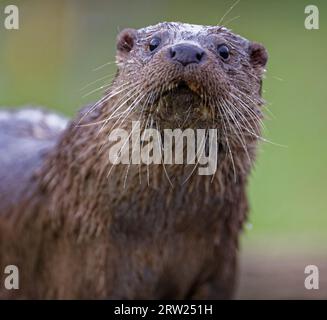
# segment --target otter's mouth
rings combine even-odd
[[[178,112],[178,110],[182,111],[191,106],[196,107],[200,107],[202,100],[200,94],[198,94],[196,85],[183,80],[176,83],[171,84],[167,90],[164,90],[162,94],[158,97],[158,101],[160,105],[170,109]]]
[[[189,125],[186,120],[190,120],[190,121],[195,123],[194,119],[199,119],[199,111],[203,106],[203,102],[201,97],[188,82],[184,81],[180,81],[170,85],[168,89],[163,91],[158,98],[157,103],[155,103],[156,108],[155,111],[157,117],[159,117],[161,122],[167,122],[167,128],[174,127],[179,127]]]
[[[198,91],[198,87],[200,87],[193,83],[187,83],[186,81],[182,80],[172,85],[169,88],[163,92],[160,98],[162,98],[169,95],[173,96],[182,95],[191,95],[191,96],[195,95],[199,97]]]
[[[181,81],[169,85],[168,89],[163,91],[157,99],[155,103],[153,104],[155,107],[152,112],[155,117],[154,119],[164,128],[192,128],[196,126],[206,126],[211,114],[205,106],[204,98],[198,93],[200,92],[199,87],[192,83],[185,81]]]

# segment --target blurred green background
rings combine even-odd
[[[267,248],[272,251],[285,250],[295,252],[318,250],[327,252],[327,216],[326,212],[327,150],[326,134],[327,98],[326,78],[327,74],[327,32],[326,25],[327,1],[271,1],[241,0],[224,20],[225,24],[235,32],[265,45],[270,55],[264,87],[264,96],[268,103],[265,137],[271,141],[282,146],[266,143],[261,145],[256,167],[252,175],[249,190],[251,201],[251,212],[248,225],[243,236],[243,248]],[[115,64],[108,64],[96,70],[100,66],[115,59],[115,41],[118,31],[126,27],[137,28],[163,21],[180,21],[198,24],[215,25],[234,2],[233,0],[189,1],[163,0],[159,1],[61,0],[22,0],[18,1],[0,1],[0,105],[14,107],[28,104],[41,105],[71,116],[83,105],[100,97],[101,91],[85,96],[89,92],[108,82],[115,71]],[[5,15],[3,11],[6,4],[17,4],[20,10],[20,31],[6,31],[3,26]],[[306,30],[304,26],[304,7],[309,4],[316,4],[320,11],[320,30]],[[102,77],[106,78],[82,89],[87,85]]]

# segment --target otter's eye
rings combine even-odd
[[[217,49],[220,56],[225,60],[227,60],[229,57],[229,50],[227,46],[225,45],[219,45]]]
[[[149,47],[150,51],[154,51],[160,44],[161,40],[160,39],[156,37],[156,38],[151,39],[150,44],[149,42]]]

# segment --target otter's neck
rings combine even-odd
[[[217,159],[217,170],[213,176],[199,176],[193,165],[128,165],[124,164],[112,165],[109,160],[109,147],[108,138],[113,126],[113,119],[105,123],[109,116],[105,109],[109,106],[103,105],[95,114],[87,116],[83,112],[74,120],[64,132],[57,145],[46,161],[40,176],[42,188],[45,188],[50,199],[49,210],[65,219],[72,219],[83,226],[82,220],[92,217],[94,224],[84,224],[87,232],[91,233],[98,232],[98,228],[104,227],[103,219],[110,219],[108,211],[123,212],[133,211],[144,212],[150,208],[148,196],[149,189],[155,194],[160,193],[165,202],[167,209],[172,205],[176,207],[177,201],[181,204],[185,201],[194,201],[194,196],[197,196],[197,210],[201,210],[201,206],[214,203],[213,196],[220,201],[232,199],[234,190],[244,189],[251,164],[246,155],[239,150],[237,159],[231,159],[228,152],[223,148],[219,149]],[[137,120],[137,118],[130,117],[121,123],[130,130],[132,121]]]

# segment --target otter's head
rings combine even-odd
[[[126,97],[130,98],[127,103],[134,110],[141,111],[140,116],[144,119],[151,120],[146,122],[164,128],[178,127],[220,128],[228,135],[236,135],[240,133],[244,136],[248,133],[257,135],[261,114],[261,87],[262,77],[267,60],[267,54],[264,47],[235,34],[223,27],[215,26],[202,26],[179,23],[161,23],[156,25],[137,30],[131,29],[125,29],[119,34],[117,44],[117,57],[118,73],[115,81],[127,92]]]

